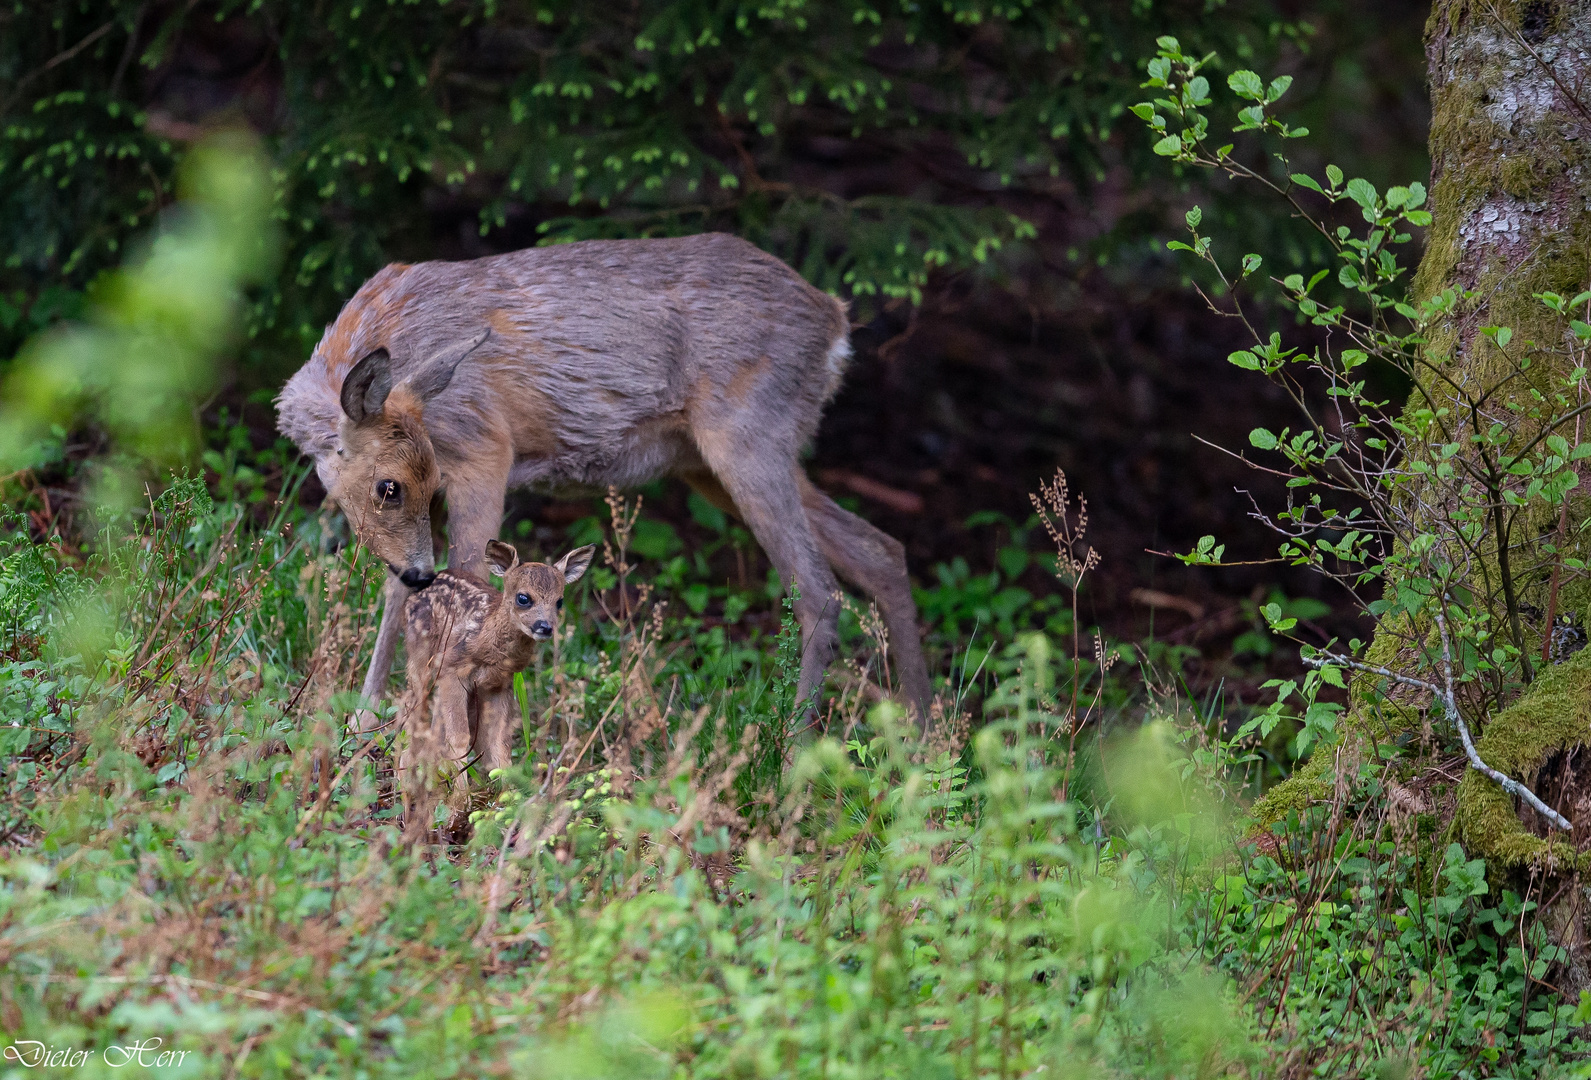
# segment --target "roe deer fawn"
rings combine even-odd
[[[565,588],[586,573],[595,549],[590,545],[571,551],[555,563],[521,563],[513,546],[494,539],[485,544],[485,564],[504,578],[502,593],[465,574],[442,571],[425,590],[413,593],[405,602],[408,628],[407,686],[400,713],[409,744],[399,767],[406,804],[430,787],[440,769],[445,782],[461,781],[465,765],[476,761],[487,772],[509,766],[511,738],[518,715],[511,689],[514,674],[529,665],[537,645],[550,639],[557,630]],[[458,807],[458,796],[467,794],[467,784],[460,782],[448,804]],[[422,797],[417,804],[423,808],[431,804]]]
[[[902,692],[925,723],[930,689],[902,545],[815,489],[798,464],[798,452],[816,431],[823,407],[836,391],[851,351],[845,307],[778,260],[734,236],[705,234],[681,238],[580,242],[454,263],[390,264],[361,287],[278,398],[279,426],[309,456],[360,540],[390,567],[385,606],[363,695],[374,702],[387,681],[409,589],[424,589],[435,578],[430,518],[434,496],[446,493],[450,567],[478,575],[485,541],[497,534],[509,485],[555,492],[632,486],[676,475],[749,527],[787,586],[795,579],[804,648],[798,689],[804,699],[816,691],[838,643],[834,571],[874,598],[884,618]]]

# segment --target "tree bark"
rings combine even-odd
[[[1535,297],[1547,291],[1570,297],[1591,287],[1591,4],[1585,0],[1436,0],[1427,27],[1428,78],[1431,96],[1432,225],[1413,291],[1422,300],[1451,289],[1468,298],[1427,330],[1426,358],[1444,362],[1468,389],[1496,384],[1508,363],[1483,328],[1511,327],[1516,355],[1533,356],[1528,379],[1508,384],[1513,400],[1563,383],[1573,370],[1564,322]],[[1564,980],[1575,990],[1591,985],[1584,912],[1576,880],[1591,867],[1591,663],[1542,664],[1542,636],[1550,633],[1548,608],[1591,622],[1591,582],[1584,572],[1568,572],[1547,546],[1568,539],[1568,555],[1591,561],[1586,482],[1591,473],[1581,472],[1581,486],[1570,497],[1567,530],[1558,529],[1558,514],[1540,510],[1515,519],[1496,550],[1512,571],[1519,603],[1493,613],[1497,627],[1512,621],[1518,634],[1520,610],[1536,612],[1526,651],[1539,667],[1518,702],[1489,719],[1477,747],[1487,763],[1523,781],[1576,826],[1568,838],[1472,769],[1458,787],[1457,826],[1465,846],[1498,869],[1528,876],[1545,901],[1547,920],[1571,957]]]
[[[1459,301],[1424,329],[1423,356],[1471,394],[1504,383],[1493,414],[1520,426],[1531,422],[1506,406],[1563,386],[1574,370],[1565,322],[1536,299],[1541,292],[1570,297],[1591,287],[1591,0],[1435,0],[1427,28],[1428,77],[1431,96],[1431,227],[1412,293],[1425,301],[1452,289]],[[1541,663],[1548,605],[1591,624],[1591,574],[1566,566],[1550,548],[1564,538],[1565,554],[1591,564],[1591,469],[1582,469],[1561,530],[1559,506],[1491,517],[1493,551],[1484,570],[1497,637],[1518,642],[1535,666],[1519,665],[1524,687],[1502,711],[1474,717],[1479,755],[1488,765],[1527,785],[1575,826],[1571,834],[1555,829],[1475,769],[1467,770],[1456,794],[1456,832],[1471,855],[1483,855],[1496,873],[1523,876],[1571,958],[1564,980],[1573,990],[1591,986],[1591,936],[1578,882],[1591,877],[1591,648],[1562,664]],[[1341,746],[1318,749],[1308,764],[1255,807],[1259,820],[1275,820],[1313,800],[1330,797],[1333,777],[1371,759],[1379,709],[1409,711],[1414,701],[1376,699],[1368,681],[1357,680]],[[1410,661],[1425,632],[1406,623],[1380,627],[1366,659],[1396,670]],[[1506,379],[1511,363],[1485,328],[1510,327],[1513,355],[1533,358],[1523,378]],[[1455,400],[1434,378],[1418,401]],[[1458,439],[1475,430],[1457,417]],[[1454,496],[1434,489],[1426,494],[1437,502]]]

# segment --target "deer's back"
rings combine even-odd
[[[287,384],[279,403],[281,429],[314,457],[329,452],[335,438],[340,382],[354,363],[373,349],[385,346],[393,356],[395,381],[427,357],[488,327],[492,336],[460,366],[447,389],[426,408],[426,425],[441,459],[466,457],[484,439],[509,438],[517,461],[541,462],[543,475],[521,477],[553,484],[626,482],[619,458],[646,449],[637,443],[689,426],[703,410],[744,414],[772,436],[802,441],[811,435],[846,354],[847,323],[842,304],[803,281],[789,266],[743,241],[720,233],[670,239],[586,242],[532,249],[470,261],[391,265],[370,279],[347,304],[303,369]],[[652,461],[639,471],[667,471],[667,462]]]
[[[468,644],[498,601],[500,594],[485,583],[467,575],[445,570],[437,575],[430,586],[410,595],[406,602],[407,633],[411,657],[423,655],[428,659],[441,647],[447,646],[450,656],[462,656]]]

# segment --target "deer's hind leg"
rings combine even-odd
[[[931,685],[918,634],[916,610],[906,566],[903,546],[894,538],[842,508],[798,472],[797,480],[806,517],[824,558],[843,579],[859,588],[878,605],[887,629],[894,670],[902,696],[915,708],[919,724],[926,724],[931,696]],[[686,482],[713,506],[743,519],[739,508],[716,477],[702,472],[685,475]]]
[[[793,580],[800,594],[793,607],[802,631],[802,656],[798,689],[803,702],[815,698],[838,646],[838,619],[837,584],[802,507],[797,468],[788,460],[769,462],[712,440],[703,440],[702,456],[735,509],[767,555],[788,590]],[[691,477],[692,486],[712,488],[700,477]]]
[[[899,688],[906,701],[916,710],[918,723],[926,728],[931,692],[931,685],[918,634],[917,617],[902,544],[856,515],[843,509],[802,475],[799,479],[803,505],[824,556],[842,578],[860,588],[878,605],[888,632],[888,643]]]

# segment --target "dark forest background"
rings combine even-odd
[[[0,9],[0,356],[12,355],[28,335],[80,310],[96,279],[175,199],[174,177],[185,148],[220,127],[255,131],[271,156],[285,250],[276,282],[252,294],[248,337],[238,342],[228,384],[206,407],[211,422],[240,417],[256,449],[274,444],[272,396],[361,281],[389,260],[467,259],[559,239],[725,229],[746,235],[852,302],[857,358],[813,448],[813,476],[904,542],[919,583],[989,572],[1029,517],[1028,493],[1060,466],[1090,503],[1090,541],[1104,557],[1082,603],[1111,637],[1199,646],[1195,682],[1249,691],[1286,658],[1256,646],[1254,602],[1275,590],[1324,602],[1301,609],[1325,632],[1364,632],[1317,577],[1275,566],[1190,569],[1148,551],[1185,551],[1208,533],[1228,543],[1228,562],[1270,557],[1276,541],[1248,516],[1250,495],[1275,503],[1265,477],[1207,443],[1241,448],[1251,427],[1287,424],[1289,403],[1224,359],[1243,335],[1202,301],[1164,247],[1192,203],[1251,249],[1305,257],[1310,234],[1201,180],[1174,176],[1129,113],[1156,35],[1167,32],[1233,66],[1291,73],[1294,116],[1313,130],[1307,150],[1381,186],[1425,177],[1424,5],[1402,0],[1321,3],[1047,2],[1001,4],[428,2],[325,0],[154,3],[29,0]],[[94,442],[82,431],[34,471],[53,515],[73,513],[72,450]],[[513,516],[546,530],[583,518],[593,508],[519,496]],[[690,544],[698,532],[681,489],[658,488],[647,504]],[[1039,593],[1052,586],[1038,564],[1003,576]],[[1278,330],[1301,339],[1309,332],[1276,314]]]

